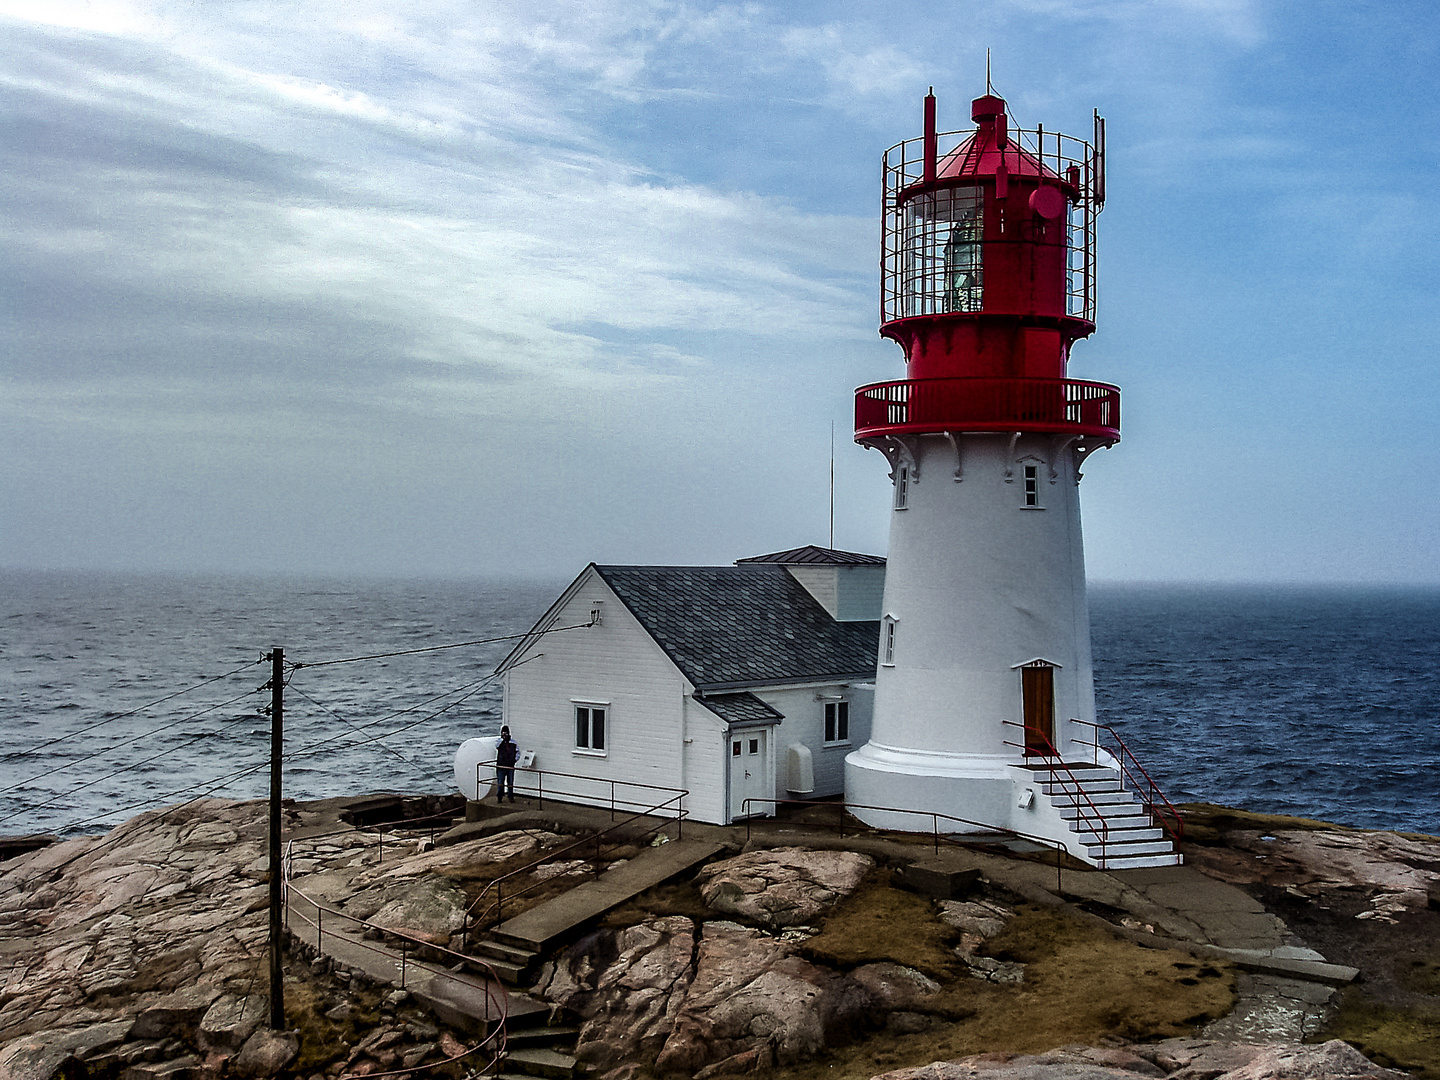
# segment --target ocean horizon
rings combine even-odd
[[[461,740],[498,732],[501,690],[489,674],[568,582],[557,578],[263,576],[95,571],[0,571],[0,834],[101,832],[139,811],[207,793],[233,798],[260,798],[268,788],[268,666],[261,657],[277,646],[296,664],[286,692],[286,796],[303,799],[381,790],[452,792],[452,760]],[[1098,720],[1115,727],[1173,801],[1205,801],[1362,827],[1440,834],[1440,795],[1431,779],[1440,761],[1435,733],[1440,707],[1440,586],[1125,584],[1098,581],[1089,586]],[[337,664],[329,661],[463,643],[475,645]]]

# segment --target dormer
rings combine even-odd
[[[885,576],[885,558],[807,545],[799,548],[738,560],[736,565],[759,564],[781,564],[837,622],[872,622],[880,620]]]

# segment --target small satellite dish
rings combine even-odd
[[[457,750],[454,766],[455,783],[459,791],[469,800],[478,801],[489,795],[494,781],[495,740],[491,738],[475,738],[464,741]]]
[[[1029,205],[1034,212],[1041,217],[1048,220],[1054,220],[1060,218],[1065,212],[1067,201],[1065,195],[1058,187],[1043,185],[1036,188],[1029,197]]]

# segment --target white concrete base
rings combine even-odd
[[[984,832],[996,828],[1009,828],[1009,807],[1015,786],[1005,759],[997,756],[939,753],[887,747],[871,742],[847,756],[845,766],[846,802],[851,805],[890,808],[894,810],[852,809],[856,817],[873,827],[927,833],[938,827],[942,833]]]
[[[1008,831],[1062,846],[1068,853],[1091,865],[1115,868],[1179,864],[1180,856],[1111,769],[1091,766],[1080,782],[1086,795],[1075,796],[1076,775],[1067,773],[1059,783],[1050,780],[1048,771],[1022,768],[1009,758],[984,755],[946,754],[883,746],[871,742],[846,757],[846,801],[855,817],[873,827],[906,832],[956,834]],[[1104,844],[1099,838],[1097,814],[1106,819]]]

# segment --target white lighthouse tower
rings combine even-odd
[[[925,135],[890,148],[883,161],[882,334],[902,345],[907,378],[859,388],[856,398],[856,441],[882,451],[892,468],[893,504],[871,740],[846,760],[846,799],[869,824],[930,831],[932,812],[945,832],[1005,829],[1058,842],[1085,861],[1113,867],[1173,863],[1178,819],[1127,750],[1096,724],[1079,500],[1080,467],[1090,453],[1119,441],[1119,389],[1066,377],[1071,345],[1094,331],[1094,222],[1104,200],[1104,126],[1096,116],[1094,144],[1048,131],[1011,129],[1004,100],[988,94],[973,101],[971,130],[937,133],[934,94],[925,97]]]

